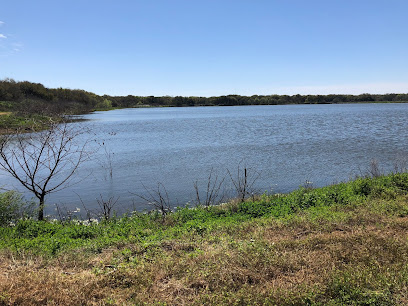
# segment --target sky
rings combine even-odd
[[[72,0],[68,1],[48,0],[0,0],[0,79],[8,78],[39,83],[52,88],[82,89],[100,94],[116,95],[163,96],[215,96],[231,94],[249,95],[288,94],[321,94],[408,93],[408,0],[126,0]]]

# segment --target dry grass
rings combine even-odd
[[[332,208],[333,219],[314,217],[305,212],[287,220],[259,219],[246,222],[236,230],[226,233],[215,232],[203,237],[192,236],[185,240],[167,240],[148,247],[135,244],[105,250],[100,254],[86,255],[82,252],[63,254],[51,259],[21,255],[18,259],[10,252],[4,252],[0,258],[0,304],[9,305],[114,305],[153,304],[183,305],[222,304],[251,305],[268,304],[347,304],[353,302],[353,289],[362,288],[358,298],[366,300],[368,304],[405,304],[408,300],[408,245],[407,240],[408,218],[386,210],[390,207],[408,207],[407,198],[400,198],[393,201],[379,201],[352,208]]]

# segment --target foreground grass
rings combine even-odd
[[[92,225],[50,223],[27,220],[21,221],[14,226],[0,228],[0,304],[156,304],[197,304],[258,305],[262,304],[293,305],[395,305],[408,303],[408,174],[397,174],[373,179],[363,178],[347,183],[316,189],[300,189],[287,195],[264,196],[254,201],[227,204],[219,207],[182,209],[164,218],[154,214],[141,214]]]

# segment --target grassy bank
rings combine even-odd
[[[30,113],[22,114],[18,112],[0,112],[0,135],[31,132],[36,132],[48,129],[55,123],[61,123],[69,121],[68,117],[58,114],[48,114]],[[106,109],[111,111],[113,109]]]
[[[345,304],[368,305],[389,305],[406,304],[408,300],[408,244],[406,230],[408,226],[408,174],[397,174],[375,178],[361,178],[354,181],[316,189],[301,188],[287,195],[264,196],[241,203],[233,202],[216,207],[187,209],[183,208],[163,218],[160,214],[148,214],[136,213],[130,217],[113,219],[107,222],[43,222],[24,220],[0,228],[0,304],[145,304],[217,304],[256,305],[263,304],[294,305],[340,305]]]
[[[54,117],[43,115],[35,114],[27,115],[23,116],[8,112],[0,114],[0,134],[12,134],[18,132],[30,132],[44,130],[50,127],[53,122],[62,122],[62,118],[55,116]]]

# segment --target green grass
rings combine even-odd
[[[181,208],[163,218],[159,213],[136,213],[130,217],[114,218],[109,221],[85,225],[78,221],[64,222],[40,222],[33,220],[19,220],[12,226],[0,227],[0,303],[11,304],[121,304],[264,305],[391,305],[407,304],[408,297],[408,173],[403,173],[373,178],[359,178],[353,181],[315,189],[301,188],[285,195],[266,195],[241,203],[237,201],[214,207]],[[9,277],[1,279],[2,273]]]
[[[254,202],[250,200],[240,203],[235,203],[218,206],[190,208],[180,208],[163,219],[157,212],[148,214],[135,212],[132,217],[114,218],[109,221],[96,224],[84,225],[77,221],[65,223],[55,222],[39,222],[31,219],[18,221],[14,227],[0,227],[0,248],[10,248],[16,251],[32,252],[36,254],[51,255],[57,254],[61,251],[84,247],[89,249],[98,250],[119,243],[150,243],[170,239],[176,239],[194,235],[204,236],[215,231],[232,230],[244,222],[258,218],[272,218],[284,221],[290,219],[299,212],[307,213],[311,222],[318,218],[334,219],[337,215],[331,211],[333,207],[347,207],[359,205],[369,199],[378,198],[391,200],[408,193],[408,173],[372,178],[359,178],[354,181],[315,189],[301,188],[286,195],[264,195]],[[383,210],[391,210],[393,207],[387,206]],[[408,214],[404,209],[400,214]]]
[[[0,132],[3,134],[9,134],[13,133],[17,131],[25,131],[29,132],[43,130],[51,126],[51,122],[57,122],[62,120],[58,117],[52,117],[43,115],[35,114],[27,115],[23,116],[10,113],[11,114],[0,115]]]

